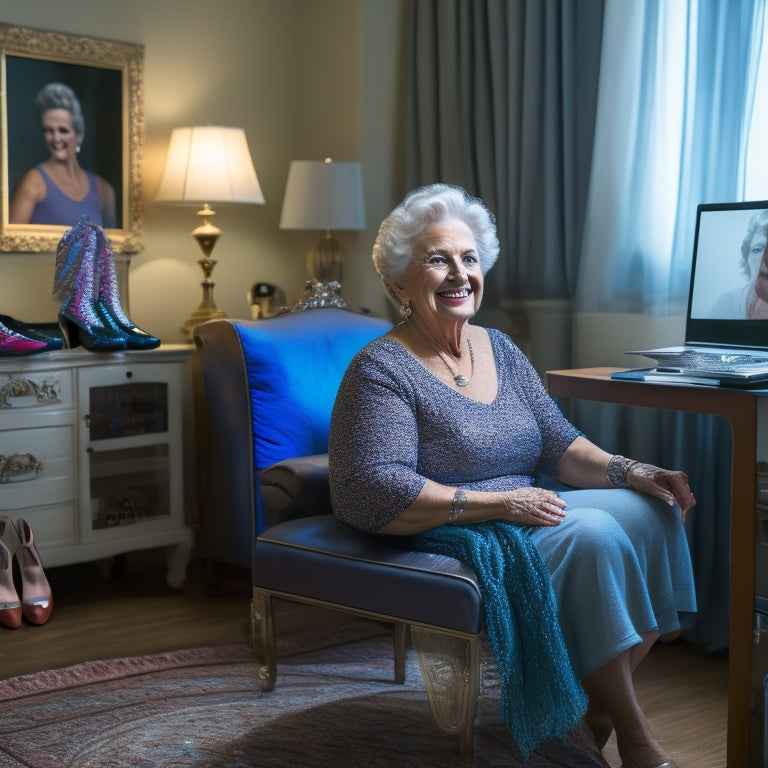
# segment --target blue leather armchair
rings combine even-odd
[[[328,483],[327,450],[331,411],[340,381],[352,356],[366,343],[391,327],[382,320],[335,308],[320,308],[260,321],[213,320],[195,328],[209,412],[208,439],[210,457],[205,471],[204,526],[199,537],[209,557],[250,566],[253,586],[251,609],[252,640],[263,665],[260,672],[263,690],[272,690],[277,676],[272,598],[328,607],[393,625],[395,681],[403,682],[407,628],[418,651],[434,720],[447,732],[460,735],[462,764],[471,764],[475,705],[479,681],[480,638],[483,624],[480,590],[473,571],[452,558],[410,550],[405,538],[364,534],[341,523],[332,513]]]

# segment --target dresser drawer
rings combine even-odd
[[[0,372],[0,414],[4,412],[35,409],[73,407],[73,387],[72,372],[68,370],[57,370],[53,371]]]
[[[29,506],[50,504],[73,499],[76,481],[73,455],[74,447],[74,426],[54,426],[0,431],[0,509],[6,510]]]

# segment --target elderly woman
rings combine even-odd
[[[116,226],[114,189],[106,180],[81,168],[77,158],[85,133],[85,123],[80,103],[72,89],[61,83],[49,83],[37,94],[36,105],[41,121],[44,140],[50,154],[46,160],[26,172],[19,182],[9,203],[9,224],[58,225],[73,227],[84,214],[95,224],[109,228]]]
[[[653,735],[637,700],[631,675],[657,639],[670,639],[680,634],[679,613],[696,611],[690,559],[682,524],[686,512],[695,502],[685,475],[605,453],[569,423],[545,391],[536,372],[507,335],[469,323],[482,301],[484,278],[500,251],[493,217],[483,204],[455,186],[435,185],[413,191],[382,223],[373,251],[374,263],[390,296],[399,306],[404,321],[359,352],[343,378],[333,415],[329,448],[332,498],[337,517],[367,532],[414,537],[415,546],[464,558],[475,570],[482,585],[486,625],[502,678],[502,714],[524,754],[552,735],[564,736],[578,725],[587,704],[585,721],[600,751],[614,728],[624,768],[671,768],[674,764]],[[536,678],[522,693],[503,679],[511,674],[520,683]],[[541,726],[549,711],[557,712],[558,723]],[[543,569],[545,587],[529,586]],[[517,705],[526,714],[526,722],[514,719]],[[539,475],[557,480],[543,487]],[[552,670],[546,667],[550,656],[559,660]],[[530,707],[529,697],[541,699]]]

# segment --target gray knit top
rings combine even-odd
[[[428,371],[406,348],[391,338],[381,337],[368,344],[352,360],[339,389],[333,411],[329,441],[329,465],[332,502],[336,516],[353,527],[373,533],[402,514],[417,497],[427,478],[451,486],[490,491],[509,490],[534,484],[534,475],[539,471],[555,476],[558,460],[580,432],[568,422],[546,392],[536,371],[507,335],[488,328],[498,375],[498,394],[491,404],[477,402],[454,390]]]

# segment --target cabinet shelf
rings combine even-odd
[[[169,473],[170,467],[169,447],[167,443],[143,446],[100,452],[93,452],[89,453],[91,481],[106,478],[119,478],[123,476],[138,475],[144,475],[161,472]]]

